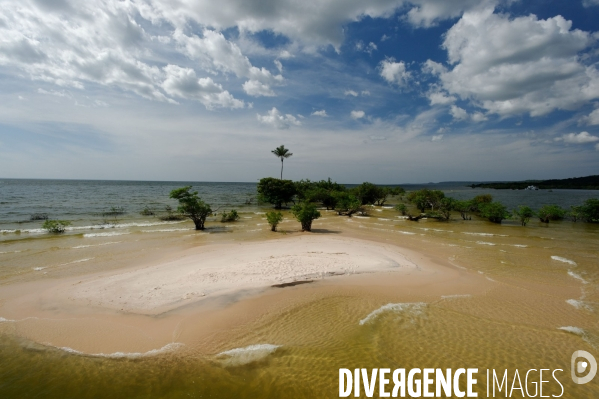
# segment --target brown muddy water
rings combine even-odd
[[[191,223],[133,225],[61,236],[44,235],[5,239],[0,244],[0,293],[19,282],[45,281],[120,269],[175,256],[179,250],[215,243],[268,240],[275,236],[304,234],[346,236],[393,244],[431,257],[480,283],[430,289],[425,284],[413,289],[402,288],[384,275],[359,275],[328,277],[315,283],[295,286],[241,300],[251,305],[244,320],[193,339],[194,329],[185,330],[186,344],[173,343],[146,352],[82,353],[71,347],[55,347],[48,342],[31,342],[18,333],[21,319],[7,319],[0,308],[0,398],[189,398],[339,398],[339,368],[376,368],[479,368],[476,392],[486,398],[486,370],[508,371],[510,387],[516,368],[522,376],[530,369],[562,369],[557,374],[566,398],[599,398],[599,376],[586,385],[575,385],[570,377],[570,357],[575,350],[586,350],[599,359],[599,226],[565,221],[544,225],[533,220],[526,228],[510,221],[498,226],[481,220],[440,222],[432,220],[406,221],[390,208],[374,207],[368,217],[341,217],[325,210],[313,226],[313,233],[301,233],[289,214],[277,233],[271,233],[261,211],[244,211],[239,222],[225,224],[210,222],[206,232],[193,232]],[[560,395],[561,388],[547,374],[544,395]],[[239,305],[239,301],[222,303],[222,312]],[[523,397],[518,390],[511,397]]]

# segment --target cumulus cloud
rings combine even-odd
[[[350,114],[352,118],[358,120],[356,119],[360,119],[364,117],[365,117],[365,112],[361,110],[354,110],[353,112],[352,110]]]
[[[583,0],[582,3],[584,7],[586,7],[599,6],[599,0]]]
[[[440,135],[433,135],[431,139],[432,142],[434,142],[442,140],[444,135],[442,134],[438,134]]]
[[[357,97],[359,95],[356,91],[352,90],[346,90],[344,93],[345,96],[350,96]]]
[[[502,3],[502,0],[454,0],[450,1],[444,0],[412,0],[408,2],[414,5],[405,16],[406,20],[416,27],[430,27],[435,25],[440,21],[461,16],[465,11],[479,7],[483,4],[490,5]]]
[[[468,113],[463,109],[457,106],[453,105],[452,104],[450,111],[450,112],[452,116],[455,120],[463,120],[468,119]]]
[[[164,69],[167,77],[162,84],[163,89],[171,96],[189,99],[194,99],[199,101],[209,109],[216,107],[237,108],[244,108],[244,102],[236,99],[227,91],[223,89],[221,85],[217,84],[210,78],[204,78],[198,79],[194,70],[190,68],[184,68],[174,65],[167,65]]]
[[[383,60],[379,65],[380,76],[384,78],[388,83],[395,84],[401,87],[406,86],[408,82],[411,78],[411,73],[406,70],[406,65],[403,61],[395,62],[395,60],[391,58],[392,59]]]
[[[599,96],[599,72],[593,65],[587,66],[581,62],[579,54],[594,42],[593,36],[580,30],[572,30],[572,23],[559,16],[540,21],[535,15],[513,18],[500,14],[495,14],[492,8],[467,12],[447,33],[443,42],[451,69],[432,61],[426,63],[422,69],[438,76],[443,88],[451,94],[467,99],[490,112],[505,116],[526,113],[532,116],[544,115],[556,109],[571,110]]]
[[[591,112],[588,116],[583,117],[580,122],[589,125],[599,125],[599,109],[595,109],[595,110]]]
[[[313,116],[327,117],[328,116],[326,112],[327,111],[323,109],[323,110],[316,111],[311,114]]]
[[[488,120],[488,119],[483,113],[479,112],[474,112],[471,116],[472,121],[477,122],[482,122]]]
[[[297,118],[290,114],[283,114],[276,108],[274,107],[264,115],[257,114],[257,118],[261,123],[269,125],[278,129],[288,129],[292,126],[301,126],[301,122]]]
[[[430,105],[448,105],[453,104],[456,100],[456,96],[450,96],[445,92],[433,90],[428,92],[426,96],[429,99]]]
[[[591,135],[588,132],[584,131],[578,134],[572,133],[563,135],[561,138],[556,139],[556,141],[563,141],[567,143],[576,144],[584,144],[599,141],[599,137]]]

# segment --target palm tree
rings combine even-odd
[[[280,158],[282,163],[281,168],[281,179],[282,181],[283,166],[283,162],[285,158],[290,158],[293,154],[289,152],[289,149],[287,149],[282,145],[271,151],[276,157]]]

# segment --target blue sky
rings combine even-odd
[[[343,182],[410,183],[457,180],[506,180],[558,178],[598,174],[599,166],[599,0],[542,1],[492,0],[315,0],[310,2],[243,0],[95,0],[84,2],[65,0],[5,0],[0,25],[0,177],[225,181],[254,181],[265,176],[278,176],[279,164],[270,151],[283,143],[295,154],[286,163],[285,178],[331,179]]]

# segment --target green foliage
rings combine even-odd
[[[538,216],[541,222],[547,223],[551,220],[560,220],[564,218],[566,211],[557,205],[543,205],[538,212]]]
[[[165,210],[167,214],[160,217],[160,220],[165,221],[177,221],[185,219],[185,216],[178,214],[175,213],[170,205],[165,206]]]
[[[580,218],[587,222],[591,222],[595,223],[599,222],[599,199],[589,199],[580,207],[580,211],[581,215]]]
[[[71,222],[62,220],[47,220],[43,223],[42,228],[46,230],[50,233],[64,233],[67,226],[71,225]]]
[[[472,218],[467,214],[472,211],[473,206],[471,201],[458,200],[454,200],[454,210],[460,213],[461,216],[463,220],[469,220]]]
[[[394,210],[398,211],[399,212],[404,216],[405,216],[407,212],[407,208],[405,204],[401,203],[396,205],[395,204]]]
[[[405,193],[404,189],[400,187],[396,187],[394,188],[385,186],[381,187],[369,182],[365,182],[360,185],[351,189],[351,193],[357,197],[361,202],[362,205],[373,205],[375,204],[381,206],[386,202],[389,196],[398,195]]]
[[[571,209],[569,213],[568,211],[568,215],[571,220],[575,222],[582,218],[582,206],[571,206]]]
[[[155,214],[147,205],[140,213],[140,215],[145,216],[154,216]]]
[[[519,206],[518,209],[513,210],[513,213],[516,218],[520,221],[522,226],[526,226],[526,225],[535,214],[533,210],[530,207],[526,206]]]
[[[414,204],[421,212],[425,212],[426,209],[432,209],[433,211],[439,206],[440,202],[445,196],[445,195],[442,191],[438,190],[421,189],[421,190],[414,191],[408,194],[408,200]]]
[[[482,205],[492,203],[493,199],[492,195],[488,194],[482,194],[484,195],[479,195],[474,197],[471,201],[471,211],[474,212],[479,212]]]
[[[223,212],[221,216],[221,222],[232,222],[238,220],[240,217],[237,212],[236,210],[232,210],[228,213],[224,211]]]
[[[275,232],[277,228],[277,225],[283,220],[283,216],[281,212],[270,211],[266,213],[266,217],[268,222],[271,227],[271,231]]]
[[[456,200],[450,197],[444,197],[439,201],[437,209],[438,214],[441,220],[449,220],[451,216],[451,211],[454,210]]]
[[[359,212],[364,213],[365,212],[361,202],[357,197],[347,192],[338,193],[335,194],[337,200],[337,204],[336,209],[339,215],[346,215],[350,217],[355,213]]]
[[[479,205],[479,211],[481,217],[486,218],[490,221],[494,223],[501,223],[501,221],[508,218],[510,214],[505,206],[499,202],[491,202],[487,203],[483,203]]]
[[[274,150],[270,151],[281,160],[281,181],[282,179],[283,167],[283,163],[284,159],[291,157],[293,154],[289,152],[289,149],[286,149],[283,144]]]
[[[181,188],[172,190],[170,193],[170,198],[177,199],[179,202],[178,212],[191,219],[194,223],[196,230],[204,230],[205,219],[213,212],[210,206],[201,200],[197,191],[191,192],[191,186],[187,186]]]
[[[276,209],[281,209],[282,205],[293,201],[293,198],[297,192],[295,184],[290,180],[285,180],[267,177],[260,180],[257,187],[258,196],[260,201],[270,203],[274,205]]]
[[[320,203],[328,209],[335,209],[337,202],[336,192],[344,192],[348,189],[344,186],[335,182],[332,182],[330,178],[327,180],[322,180],[317,182],[313,182],[307,179],[295,182],[297,196],[300,201],[307,201]]]
[[[314,204],[309,202],[302,202],[302,203],[294,205],[291,210],[296,219],[300,222],[302,227],[302,231],[311,231],[312,221],[319,218],[321,215]]]

